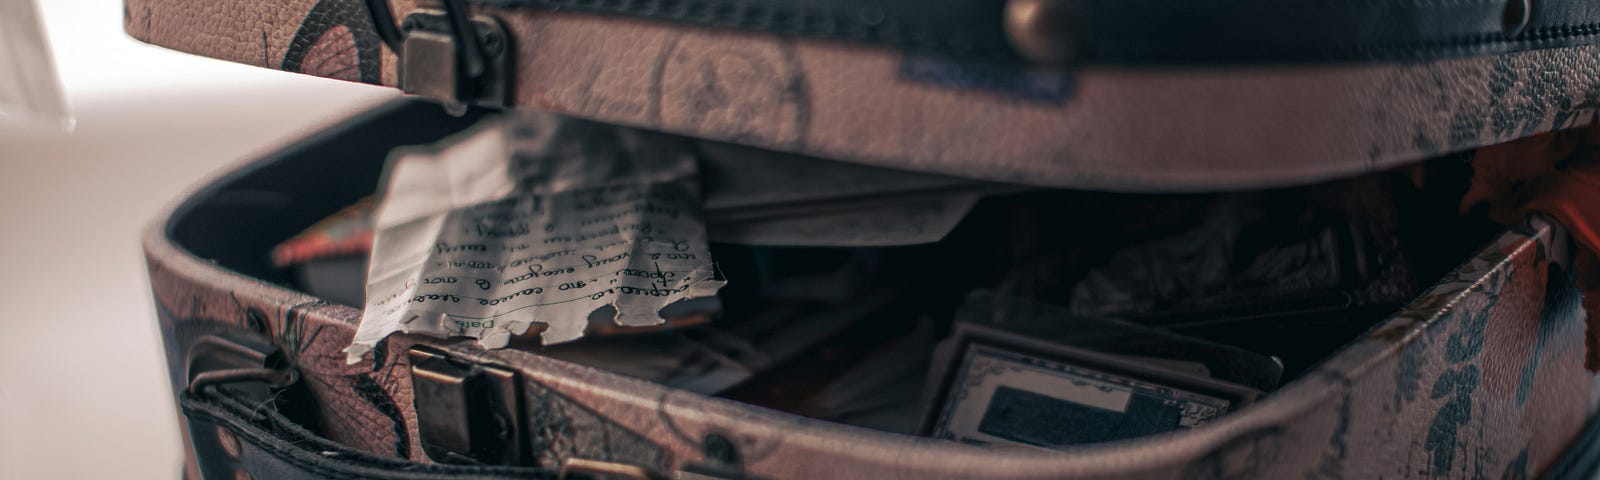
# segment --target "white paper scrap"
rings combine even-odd
[[[0,120],[15,118],[25,121],[24,125],[31,124],[70,133],[74,126],[73,114],[67,105],[53,59],[51,46],[34,1],[30,0],[0,1]]]
[[[725,282],[716,279],[700,214],[701,201],[696,159],[669,137],[538,114],[521,114],[513,120],[476,127],[476,132],[439,150],[398,153],[387,171],[384,197],[375,217],[376,232],[367,285],[367,303],[353,344],[345,350],[352,364],[392,332],[475,337],[485,348],[501,348],[536,322],[546,325],[540,339],[547,345],[581,338],[593,312],[605,306],[614,307],[616,323],[627,327],[663,324],[659,309],[676,301],[713,295]]]

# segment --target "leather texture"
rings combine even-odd
[[[1191,68],[1090,66],[1063,71],[1030,70],[920,56],[882,47],[564,10],[478,6],[475,12],[499,18],[513,42],[512,105],[631,126],[879,166],[1045,186],[1128,191],[1228,190],[1304,183],[1376,170],[1549,131],[1593,123],[1600,104],[1600,46],[1587,45],[1425,61]],[[396,56],[375,43],[371,21],[359,0],[126,0],[125,30],[139,40],[183,51],[253,65],[396,86]],[[1596,10],[1589,1],[1535,1],[1536,9]],[[397,0],[390,6],[399,17],[418,7],[411,0]],[[1421,4],[1501,4],[1473,0]]]
[[[1583,320],[1564,231],[1539,219],[1504,234],[1408,306],[1314,369],[1248,408],[1196,430],[1053,452],[993,450],[844,426],[685,392],[517,350],[484,351],[468,343],[402,335],[392,336],[360,364],[345,365],[342,349],[350,343],[361,313],[354,308],[333,304],[219,266],[245,265],[225,252],[265,252],[275,235],[259,230],[277,222],[271,214],[245,215],[249,198],[300,198],[326,191],[327,167],[311,158],[280,157],[231,175],[202,191],[147,234],[144,246],[170,365],[181,365],[193,341],[208,332],[244,328],[258,322],[300,372],[320,408],[319,435],[367,455],[423,461],[406,350],[420,344],[442,349],[457,359],[503,366],[518,371],[524,397],[523,418],[538,466],[547,468],[573,458],[630,463],[669,473],[707,463],[708,437],[723,437],[737,450],[744,473],[775,478],[1250,478],[1466,478],[1480,475],[1518,477],[1541,473],[1576,439],[1593,413],[1588,402],[1597,380],[1583,369]],[[317,148],[377,127],[352,124],[300,148]],[[174,388],[183,388],[183,375],[174,371]],[[183,247],[172,242],[174,232],[187,239]]]

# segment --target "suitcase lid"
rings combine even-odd
[[[271,68],[390,86],[464,103],[538,109],[620,124],[859,163],[991,180],[1073,188],[1140,191],[1222,190],[1302,183],[1380,169],[1437,155],[1592,122],[1600,97],[1600,13],[1577,1],[1548,1],[1531,10],[1525,2],[1402,2],[1390,5],[1244,0],[1199,3],[1171,0],[1134,2],[1037,0],[943,2],[929,6],[899,0],[802,2],[708,1],[450,0],[442,6],[474,13],[453,15],[405,1],[355,0],[126,0],[125,30],[137,39],[178,50]]]

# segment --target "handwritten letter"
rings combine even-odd
[[[581,338],[593,312],[610,305],[617,323],[628,327],[662,324],[659,309],[676,301],[713,295],[725,282],[715,279],[700,213],[700,189],[695,158],[673,138],[536,114],[523,114],[504,124],[488,125],[436,152],[416,151],[397,155],[387,174],[384,200],[377,213],[377,229],[368,280],[366,308],[353,344],[346,351],[352,364],[391,332],[474,337],[486,348],[501,348],[536,322],[545,326],[541,339],[547,345]]]

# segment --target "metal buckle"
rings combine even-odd
[[[509,96],[508,63],[510,44],[503,28],[495,18],[481,15],[472,16],[461,0],[446,0],[442,2],[444,10],[418,10],[408,14],[397,29],[387,0],[366,0],[368,9],[380,38],[400,57],[399,72],[399,86],[403,91],[443,100],[447,110],[454,114],[464,113],[468,105],[499,107],[507,105]]]
[[[205,336],[195,341],[190,348],[185,368],[188,381],[186,389],[190,394],[199,394],[208,386],[249,382],[262,382],[258,385],[240,386],[238,393],[245,397],[259,400],[270,398],[270,390],[286,387],[296,382],[299,376],[297,371],[284,365],[279,349],[269,342],[249,335],[222,333]]]
[[[229,369],[204,372],[194,376],[189,383],[188,388],[189,394],[199,394],[205,386],[251,381],[259,381],[271,388],[281,388],[289,386],[299,380],[298,372],[292,369],[251,368]]]
[[[422,446],[429,458],[439,463],[514,465],[525,464],[517,376],[516,372],[504,367],[457,361],[441,351],[417,345],[409,351],[415,407]]]

